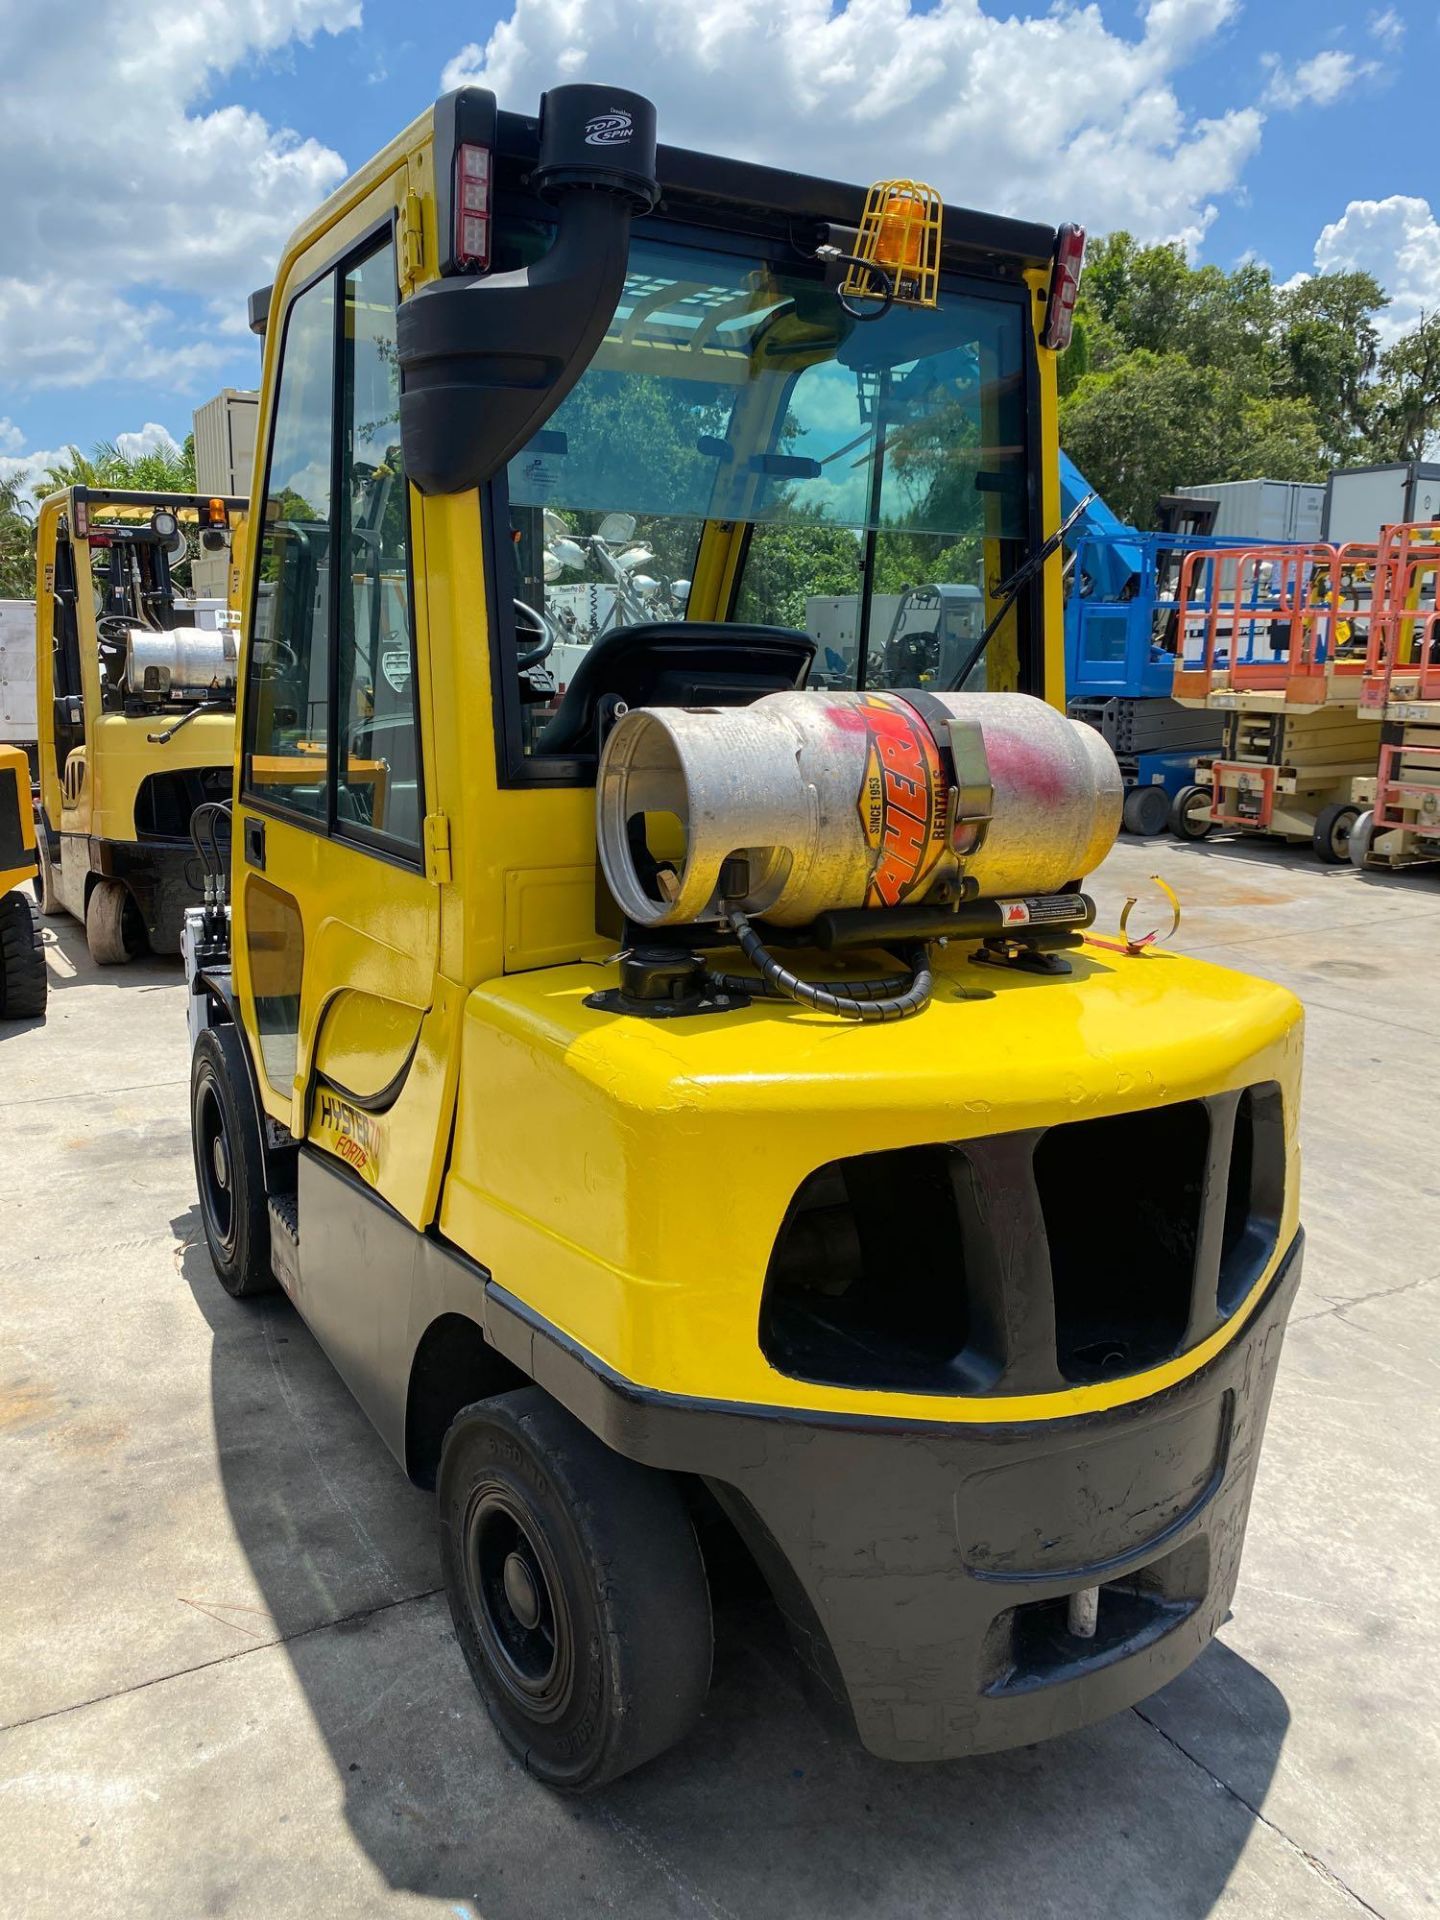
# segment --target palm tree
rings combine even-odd
[[[33,490],[37,500],[75,485],[153,492],[193,493],[196,487],[193,433],[178,450],[165,445],[133,455],[123,454],[114,441],[97,441],[88,457],[72,444],[61,460],[47,469]]]
[[[16,476],[0,477],[0,599],[30,599],[35,590],[34,527],[33,513],[20,480]]]

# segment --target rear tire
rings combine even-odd
[[[145,932],[139,909],[125,884],[116,879],[99,879],[94,884],[86,904],[85,929],[90,955],[97,965],[126,964],[145,949]]]
[[[234,1026],[225,1025],[201,1031],[192,1057],[191,1090],[192,1143],[203,1230],[217,1278],[232,1298],[247,1298],[274,1291],[276,1284],[271,1266],[269,1217],[262,1150],[242,1042]]]
[[[1169,823],[1171,832],[1181,839],[1200,840],[1208,835],[1214,823],[1210,817],[1212,800],[1211,788],[1200,785],[1188,785],[1178,792],[1170,808]]]
[[[681,1739],[698,1719],[708,1690],[713,1644],[709,1591],[694,1529],[675,1479],[615,1454],[540,1389],[531,1386],[462,1409],[446,1435],[436,1484],[441,1562],[456,1633],[478,1690],[501,1736],[530,1772],[551,1787],[576,1794],[597,1788],[660,1754]]]
[[[1316,819],[1312,835],[1312,845],[1316,857],[1325,864],[1342,865],[1348,861],[1351,835],[1360,815],[1360,808],[1350,803],[1332,803],[1321,810]]]
[[[0,1019],[18,1019],[42,1017],[46,1010],[48,983],[38,915],[29,896],[23,891],[10,891],[0,897]]]
[[[1164,832],[1169,815],[1169,801],[1163,787],[1152,784],[1137,784],[1129,789],[1124,798],[1122,814],[1123,825],[1128,832],[1143,837],[1152,837]]]
[[[37,822],[37,845],[38,871],[32,884],[38,909],[41,915],[48,918],[60,915],[64,909],[56,888],[53,866],[43,822]]]

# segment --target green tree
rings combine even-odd
[[[14,476],[0,479],[0,599],[31,599],[35,589],[35,529],[33,516],[20,481]]]
[[[1153,523],[1159,496],[1184,485],[1260,476],[1296,480],[1319,480],[1325,471],[1318,425],[1309,402],[1251,390],[1241,369],[1195,363],[1182,354],[1138,350],[1109,371],[1087,375],[1061,405],[1062,442],[1088,480],[1121,517],[1142,528]]]
[[[1423,458],[1427,444],[1440,435],[1440,313],[1423,316],[1419,325],[1392,345],[1379,360],[1376,379],[1366,395],[1365,451],[1370,460],[1409,460]]]
[[[75,485],[153,492],[194,493],[196,485],[193,434],[189,434],[179,450],[166,446],[132,455],[123,454],[114,441],[97,441],[89,455],[84,455],[76,445],[69,446],[60,460],[48,467],[32,491],[38,500]]]
[[[1388,302],[1378,282],[1366,272],[1343,272],[1315,276],[1278,295],[1279,344],[1284,363],[1284,391],[1309,402],[1316,414],[1326,454],[1341,462],[1358,452],[1366,432],[1370,412],[1368,387],[1377,366],[1378,344],[1375,316]]]

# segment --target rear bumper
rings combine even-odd
[[[874,1754],[928,1761],[1031,1743],[1089,1724],[1140,1700],[1170,1680],[1203,1651],[1225,1616],[1235,1586],[1258,1457],[1288,1312],[1301,1274],[1302,1236],[1297,1235],[1244,1329],[1201,1370],[1152,1398],[1091,1415],[1044,1422],[973,1425],[812,1416],[682,1398],[634,1388],[567,1341],[492,1282],[486,1289],[488,1336],[618,1451],[652,1466],[703,1476],[747,1540],[768,1578],[807,1668]],[[1078,1588],[1101,1588],[1096,1637],[1077,1640],[1066,1629],[1066,1601]]]

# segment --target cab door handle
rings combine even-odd
[[[247,815],[244,825],[244,855],[247,864],[263,871],[266,865],[265,836],[265,822],[261,819]]]

